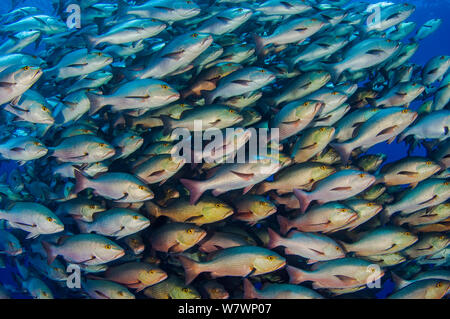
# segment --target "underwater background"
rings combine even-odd
[[[439,55],[448,55],[450,51],[450,0],[394,0],[393,3],[400,3],[405,2],[416,6],[416,10],[407,20],[417,23],[417,28],[424,24],[427,20],[440,18],[443,21],[441,27],[435,32],[421,41],[418,51],[412,57],[409,62],[424,66],[432,57]],[[390,144],[384,142],[371,147],[367,152],[367,154],[383,153],[387,155],[387,159],[384,164],[398,160],[407,156],[408,149],[406,143],[399,143],[395,142]],[[19,7],[30,6],[35,6],[41,9],[44,14],[55,15],[51,0],[1,0],[0,7],[0,15]],[[382,288],[376,290],[376,298],[382,299],[391,294],[395,286],[389,276],[385,276],[382,280]],[[6,269],[0,269],[0,281],[6,285],[18,285],[12,278],[12,268],[7,267]],[[17,167],[16,161],[0,160],[0,175]],[[410,155],[422,156],[426,156],[426,151],[420,143]],[[33,43],[21,52],[26,53],[34,53],[40,51],[41,47],[35,48]],[[366,292],[343,295],[344,298],[364,297]],[[25,294],[12,293],[11,298],[30,298],[30,296]],[[416,110],[424,101],[416,100],[409,107]],[[381,1],[373,0],[366,0],[367,3],[378,3]],[[209,0],[196,0],[197,3],[205,2],[209,3]],[[115,1],[110,1],[106,0],[98,2],[109,3],[115,3]],[[70,297],[71,296],[54,296],[60,298]],[[0,41],[6,40],[0,36]],[[348,3],[355,2],[361,2],[353,0]]]

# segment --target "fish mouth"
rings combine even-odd
[[[116,259],[118,259],[124,256],[125,255],[125,251],[123,249],[122,251],[115,255],[114,256],[113,258]]]

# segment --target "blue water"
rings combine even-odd
[[[441,26],[437,31],[421,42],[418,50],[412,58],[410,62],[422,65],[426,64],[430,58],[439,55],[448,55],[450,52],[450,43],[449,39],[450,21],[450,0],[394,0],[395,3],[404,2],[416,5],[416,10],[407,21],[412,21],[416,22],[418,27],[428,20],[435,18],[440,18],[444,21]],[[403,143],[399,144],[395,142],[391,144],[381,143],[369,149],[368,153],[385,153],[387,156],[387,162],[392,162],[407,156],[407,146]],[[35,6],[43,10],[44,14],[53,15],[53,10],[50,0],[25,0],[21,1],[15,1],[19,7],[24,6]],[[5,269],[0,269],[0,282],[9,285],[16,285],[12,277],[12,267]],[[384,282],[383,289],[376,294],[376,298],[384,298],[390,294],[394,287],[392,281],[388,280]],[[0,161],[0,175],[4,172],[10,171],[17,164],[7,161]],[[0,14],[10,11],[12,7],[12,0],[2,0],[0,6]],[[413,155],[425,155],[425,151],[423,147],[419,147],[414,150]],[[23,51],[31,54],[35,51],[34,46],[31,46]],[[28,298],[28,296],[19,293],[11,295],[14,297]],[[422,102],[415,102],[410,107],[416,109]],[[381,1],[367,0],[368,3],[376,3]],[[115,2],[113,1],[103,1],[106,2]]]

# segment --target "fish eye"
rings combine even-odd
[[[366,175],[367,174],[362,173],[360,174],[359,175],[360,178],[364,178]]]
[[[163,146],[165,147],[167,147],[171,144],[167,143],[164,143]]]
[[[436,285],[437,289],[438,288],[442,287],[442,282],[438,282]]]
[[[406,236],[410,236],[412,234],[409,232],[404,232],[405,237]]]
[[[439,236],[440,241],[441,240],[444,240],[445,238],[445,236]]]
[[[139,216],[138,215],[134,215],[133,218],[134,220],[138,220],[139,218]]]
[[[53,222],[54,219],[51,217],[47,217],[47,221],[49,222]]]
[[[331,93],[333,94],[331,95],[337,95],[339,93],[335,91]]]
[[[336,251],[340,251],[341,250],[340,247],[337,246],[335,247]]]
[[[198,33],[194,33],[190,36],[194,38],[198,37]]]
[[[151,19],[152,22],[157,22],[157,20],[155,19]]]
[[[42,106],[41,109],[46,112],[48,111],[48,108],[44,106]]]
[[[135,139],[136,137],[137,136],[134,135],[130,136],[130,139]]]
[[[104,246],[106,250],[107,248],[108,250],[112,248],[113,247],[109,244],[107,244]]]
[[[99,143],[99,147],[104,147],[107,145],[104,143]]]
[[[168,86],[164,84],[160,86],[164,89],[168,89]]]
[[[338,211],[344,213],[348,212],[348,209],[343,208]]]
[[[266,71],[263,69],[260,70],[261,73],[265,73]]]
[[[321,170],[326,170],[326,166],[323,165],[321,166],[320,167]]]
[[[145,187],[141,185],[137,187],[141,190],[144,190],[145,188]]]
[[[156,272],[153,270],[154,269],[148,271],[149,274],[153,274]]]
[[[431,161],[427,161],[426,164],[426,165],[430,166],[428,165],[432,165],[432,162]]]
[[[367,203],[367,207],[372,207],[374,204],[372,202],[368,202],[370,203]]]
[[[449,185],[449,182],[444,182],[444,185],[447,186]]]
[[[182,288],[182,292],[186,293],[190,292],[190,289],[186,288]]]
[[[314,18],[312,19],[310,20],[314,22],[318,21],[316,18]]]
[[[193,2],[189,0],[186,1],[187,4],[191,4]]]
[[[101,56],[104,54],[101,52],[97,52],[96,54],[97,56]]]
[[[188,235],[189,234],[193,234],[194,233],[194,229],[191,228],[187,230]]]
[[[305,102],[304,101],[303,106],[307,106],[309,103],[310,102]]]
[[[40,146],[40,143],[38,142],[34,142],[32,143],[36,146]]]
[[[222,207],[222,204],[218,203],[217,204],[216,202],[215,207],[218,207],[216,208]]]
[[[319,129],[320,132],[324,132],[326,130],[325,127],[323,127]]]
[[[89,205],[90,210],[91,209],[95,209],[95,205]]]
[[[274,256],[269,256],[268,255],[267,260],[272,261],[276,259],[276,257]]]
[[[28,71],[30,68],[30,66],[27,66],[23,67],[23,70]]]
[[[401,113],[405,114],[409,112],[409,110],[407,109],[405,109],[401,111],[403,112]]]
[[[117,293],[119,296],[123,296],[125,294],[121,291],[117,291],[119,292]]]
[[[180,103],[179,105],[180,107],[184,107],[187,106],[183,103]]]
[[[44,296],[48,296],[47,292],[43,291],[45,292],[42,292],[43,297]]]
[[[133,240],[132,238],[131,243],[135,245],[138,243],[138,240],[134,239]]]
[[[231,113],[235,113],[235,111],[231,109],[228,111]]]

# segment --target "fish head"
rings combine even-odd
[[[96,142],[90,143],[87,149],[90,156],[92,158],[96,161],[102,161],[111,157],[115,155],[115,148],[111,145],[110,144],[103,141],[98,141],[100,142]]]
[[[184,19],[188,19],[196,16],[201,13],[201,9],[200,8],[194,1],[190,0],[184,0],[180,1],[174,1],[174,8],[177,12],[177,15],[181,16]]]
[[[331,244],[324,244],[323,251],[324,255],[327,257],[331,259],[335,259],[344,258],[346,254],[343,248],[338,244],[333,244],[329,243]]]
[[[425,299],[440,299],[447,294],[450,288],[450,281],[441,279],[437,279],[435,280],[430,280],[430,285],[427,287],[425,295]]]
[[[234,210],[228,205],[222,202],[215,200],[208,201],[210,200],[203,202],[202,213],[203,217],[208,221],[217,220],[221,220],[225,219],[230,216],[234,213]]]
[[[175,285],[171,290],[169,294],[172,299],[201,299],[201,297],[199,293],[194,287],[187,285],[188,286],[182,285]]]
[[[335,209],[331,211],[331,215],[329,216],[329,220],[332,226],[339,226],[346,225],[357,219],[358,219],[358,213],[352,209],[348,207],[344,207],[343,205],[339,205],[335,207]]]

